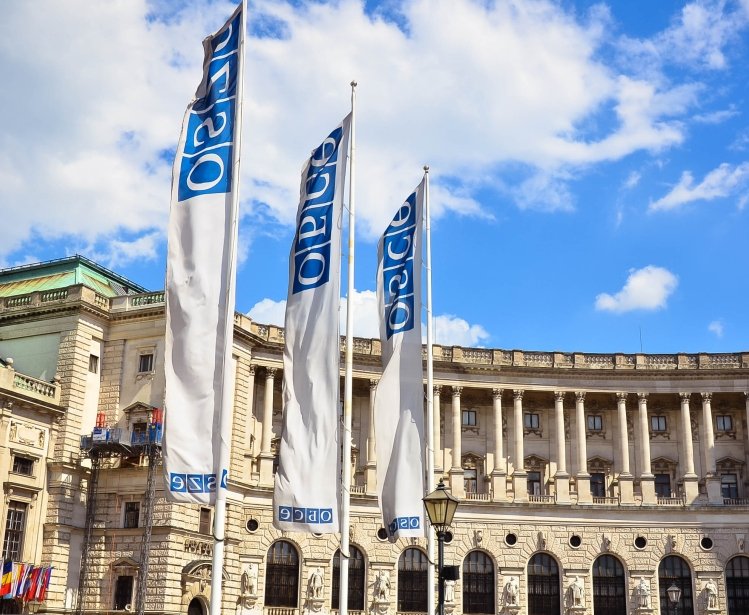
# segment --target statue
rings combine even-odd
[[[241,576],[241,596],[253,596],[257,594],[257,575],[258,573],[256,564],[249,564]]]
[[[505,584],[504,588],[505,600],[505,604],[509,606],[513,606],[518,605],[518,594],[519,592],[518,581],[516,577],[511,577]]]
[[[717,587],[713,579],[708,579],[705,585],[706,599],[706,605],[708,609],[717,609],[718,605],[718,592]]]
[[[451,579],[445,580],[445,602],[450,603],[455,603],[455,581]]]
[[[380,570],[377,575],[374,588],[375,592],[375,601],[380,602],[387,602],[390,598],[389,591],[390,593],[390,582],[389,573],[385,570]]]
[[[308,598],[313,599],[322,599],[323,581],[322,568],[318,568],[311,572],[308,581]]]
[[[650,587],[643,577],[641,577],[639,582],[635,589],[635,606],[638,608],[650,608]]]
[[[582,583],[578,576],[575,576],[574,580],[570,586],[570,591],[572,602],[572,606],[576,607],[580,606],[584,606],[584,588]]]

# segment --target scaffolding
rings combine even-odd
[[[146,595],[155,499],[155,471],[161,459],[161,411],[154,408],[146,430],[123,433],[122,429],[97,426],[91,435],[81,437],[81,452],[91,460],[87,497],[84,536],[82,547],[78,593],[75,614],[82,615],[85,609],[85,596],[89,573],[92,544],[97,506],[99,476],[102,469],[102,461],[106,459],[121,459],[129,457],[138,457],[146,461],[147,475],[143,504],[143,531],[141,543],[138,576],[135,599],[135,612],[139,615],[143,615],[145,609]]]

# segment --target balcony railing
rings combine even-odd
[[[466,500],[477,501],[490,501],[490,494],[486,493],[466,492],[465,497]]]
[[[593,497],[593,504],[606,505],[619,505],[619,497]]]
[[[657,504],[660,506],[685,506],[685,496],[667,497],[663,497],[657,496]]]
[[[296,608],[280,607],[264,607],[264,615],[298,615],[300,611]]]
[[[729,506],[749,506],[749,498],[723,498],[723,504]]]
[[[530,503],[545,503],[543,504],[555,503],[555,495],[529,495],[528,498]]]

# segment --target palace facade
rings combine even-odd
[[[434,408],[435,474],[462,500],[445,547],[445,562],[460,566],[460,579],[447,585],[448,614],[749,614],[749,353],[657,355],[549,352],[434,346]],[[211,508],[165,502],[159,461],[165,326],[163,292],[151,292],[86,259],[75,257],[0,271],[0,477],[3,487],[3,559],[55,567],[45,601],[2,600],[2,612],[77,613],[138,612],[201,615],[207,613],[212,571]],[[338,610],[338,537],[281,532],[272,527],[271,495],[282,417],[283,329],[234,315],[234,404],[223,611],[243,615],[305,615]],[[377,509],[373,395],[381,370],[379,340],[355,339],[349,611],[384,615],[427,612],[426,539],[387,541]]]

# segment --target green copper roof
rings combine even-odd
[[[0,270],[0,297],[4,297],[27,294],[32,292],[53,290],[81,284],[106,297],[112,297],[147,292],[145,288],[121,276],[82,256],[75,256]]]

